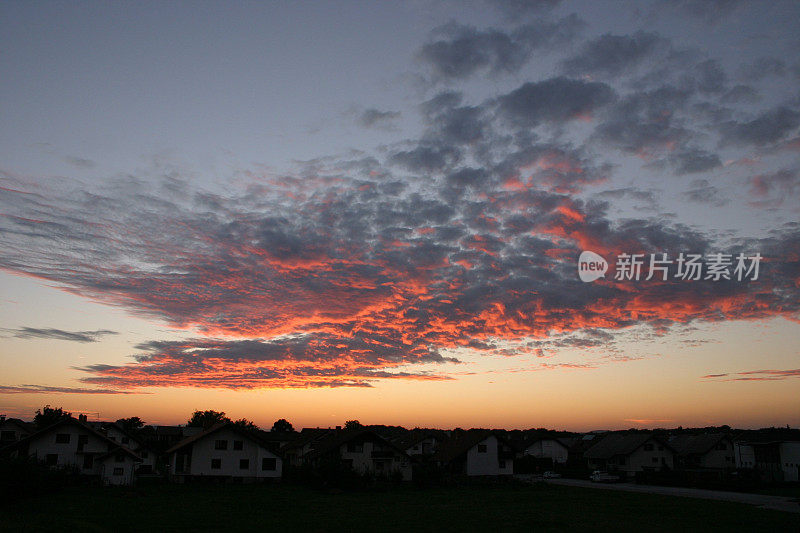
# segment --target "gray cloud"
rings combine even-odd
[[[98,342],[101,337],[108,335],[117,335],[118,332],[110,330],[77,331],[77,332],[68,331],[52,328],[39,328],[24,327],[16,329],[4,329],[2,330],[10,333],[17,338],[34,338],[62,340],[85,343],[94,342]]]
[[[591,40],[584,45],[579,53],[563,62],[562,67],[565,72],[572,75],[591,75],[616,76],[625,73],[639,65],[658,51],[666,51],[669,47],[667,40],[654,33],[640,31],[632,35],[620,35],[606,34]]]

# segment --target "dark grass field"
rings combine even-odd
[[[50,496],[0,504],[0,530],[11,531],[379,531],[385,532],[436,531],[756,531],[764,532],[800,531],[800,515],[759,509],[751,506],[722,502],[547,485],[508,485],[438,488],[395,487],[381,490],[333,492],[286,485],[163,485],[137,489],[72,488]]]

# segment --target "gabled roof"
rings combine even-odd
[[[327,438],[332,434],[334,430],[322,428],[304,428],[300,433],[297,438],[286,444],[280,450],[284,452],[295,449],[299,449],[310,443]]]
[[[243,428],[231,422],[225,422],[216,424],[205,430],[197,434],[187,437],[168,449],[165,453],[172,453],[189,445],[195,442],[205,438],[223,429],[227,429],[239,434],[245,438],[250,440],[272,453],[277,455],[270,445],[262,439],[254,432]]]
[[[450,439],[441,443],[438,452],[434,455],[434,459],[442,463],[448,463],[466,454],[473,447],[490,437],[495,436],[500,442],[508,445],[507,441],[503,436],[496,432],[491,430],[470,430],[461,435]]]
[[[119,444],[109,438],[105,435],[88,425],[83,423],[76,419],[70,416],[62,419],[10,445],[3,448],[3,451],[9,451],[18,448],[27,444],[43,435],[53,431],[65,425],[73,425],[89,432],[109,445],[110,449],[120,448]],[[126,449],[126,453],[129,453],[138,460],[142,460],[136,454],[131,451]]]
[[[314,443],[313,449],[306,455],[306,459],[311,460],[321,457],[339,448],[340,446],[356,439],[370,439],[378,441],[410,459],[407,453],[402,449],[376,433],[372,430],[363,428],[358,428],[349,430],[341,430],[333,434]]]
[[[678,455],[682,456],[693,455],[697,454],[702,455],[710,451],[722,440],[726,439],[731,440],[729,435],[722,433],[711,433],[707,434],[691,435],[686,434],[674,436],[669,440],[669,444],[673,447]]]
[[[17,418],[6,418],[1,422],[11,423],[15,425],[19,428],[29,433],[34,433],[37,429],[35,424],[31,422],[27,422]]]
[[[429,438],[438,439],[433,433],[423,430],[413,430],[391,441],[400,449],[407,450],[412,447]]]
[[[625,456],[629,455],[638,449],[651,439],[673,451],[675,450],[670,446],[661,438],[651,433],[637,433],[629,434],[611,433],[602,438],[598,443],[588,449],[584,454],[585,458],[596,459],[608,459],[615,456]]]
[[[570,446],[567,442],[567,439],[554,437],[550,436],[545,436],[539,435],[523,442],[521,446],[521,450],[525,450],[534,444],[538,442],[547,440],[556,442],[561,446],[567,450],[569,450]]]

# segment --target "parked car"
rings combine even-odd
[[[545,479],[554,479],[561,478],[561,475],[555,472],[551,471],[547,471],[543,473],[542,477]]]
[[[591,482],[610,483],[619,481],[620,477],[614,474],[609,473],[604,471],[594,471],[590,477]]]

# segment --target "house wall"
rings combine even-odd
[[[715,469],[730,469],[736,466],[734,447],[732,441],[725,439],[720,441],[719,445],[723,445],[726,447],[721,450],[716,449],[716,447],[709,451],[700,458],[700,466],[704,468]]]
[[[170,470],[171,474],[202,476],[224,476],[258,478],[280,478],[282,474],[282,461],[278,456],[242,435],[228,429],[222,429],[198,440],[191,444],[191,460],[188,470],[181,473],[176,471],[177,454],[173,452],[170,463]],[[262,458],[276,458],[276,469],[271,471],[262,470]],[[223,450],[214,449],[216,440],[227,440],[227,449]],[[220,459],[220,469],[212,469],[212,459]],[[234,450],[234,441],[243,441],[242,450]],[[243,458],[248,460],[248,466],[244,469],[240,468],[240,462]]]
[[[755,468],[755,454],[752,446],[746,443],[736,442],[734,446],[736,465],[737,468]]]
[[[101,465],[94,461],[91,468],[84,468],[84,458],[87,453],[102,454],[109,451],[110,444],[88,430],[75,425],[64,425],[35,437],[28,443],[28,453],[41,461],[46,461],[49,454],[57,454],[56,466],[77,466],[83,474],[99,474]],[[57,434],[66,434],[70,435],[68,443],[56,443]],[[83,453],[78,453],[79,439],[81,435],[86,435],[86,442],[82,448]]]
[[[780,445],[780,456],[781,464],[784,475],[784,481],[791,482],[796,482],[800,481],[800,442],[782,442]]]
[[[412,477],[412,467],[407,457],[380,442],[368,439],[363,441],[360,451],[350,451],[347,443],[341,445],[339,449],[341,460],[351,462],[353,469],[358,473],[389,474],[395,471],[400,471],[403,481],[410,481]],[[386,456],[373,457],[373,451]]]
[[[487,476],[508,475],[513,474],[513,459],[509,458],[504,460],[505,465],[502,469],[500,466],[500,451],[501,444],[495,436],[491,435],[467,451],[466,468],[466,474],[469,476]],[[477,451],[481,445],[486,445],[486,452],[481,452]]]
[[[136,464],[132,457],[125,453],[120,453],[105,457],[100,463],[100,476],[104,484],[109,485],[129,485],[133,483]]]
[[[554,439],[544,439],[533,443],[524,451],[524,455],[540,458],[550,458],[555,463],[566,463],[568,458],[568,449],[559,442]]]

